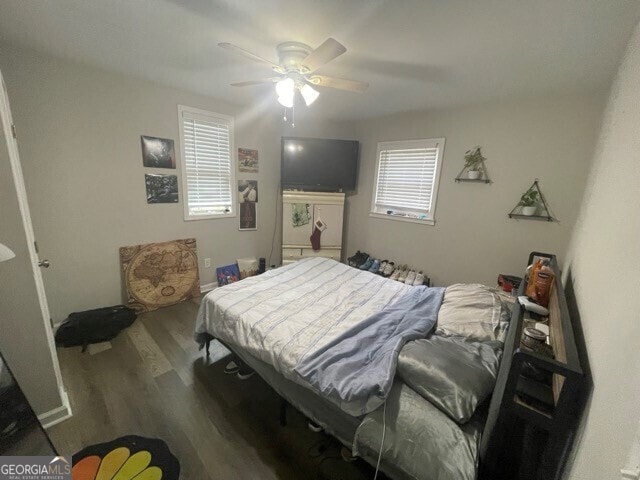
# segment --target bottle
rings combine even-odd
[[[537,273],[537,277],[534,286],[534,300],[540,305],[546,308],[549,303],[550,293],[555,276],[552,269],[551,269],[547,260],[544,263]]]
[[[538,273],[542,267],[542,260],[538,259],[530,268],[529,276],[527,286],[525,290],[525,295],[531,299],[535,301],[535,284],[537,277]]]

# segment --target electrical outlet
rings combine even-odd
[[[204,264],[205,268],[210,268],[211,266],[211,259],[209,258],[205,258],[204,260]]]

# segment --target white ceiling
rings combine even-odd
[[[276,62],[275,45],[292,39],[316,47],[331,35],[347,47],[347,52],[318,72],[325,74],[368,81],[371,87],[362,95],[325,89],[311,109],[319,116],[332,119],[351,120],[402,111],[452,107],[498,99],[604,88],[612,77],[634,25],[640,20],[640,3],[636,0],[241,0],[6,0],[0,1],[0,40],[76,61],[239,103],[278,106],[272,86],[233,88],[228,83],[271,76],[270,70],[216,47],[219,42],[231,42]]]

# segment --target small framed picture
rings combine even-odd
[[[257,180],[238,180],[238,199],[239,203],[250,202],[258,203],[258,184]]]
[[[219,286],[222,286],[237,282],[240,278],[240,272],[237,264],[232,264],[225,266],[216,268],[216,275]]]
[[[258,150],[248,149],[242,148],[238,148],[238,171],[242,173],[258,173],[259,168],[258,159]]]
[[[257,230],[257,210],[255,202],[245,202],[239,204],[239,230],[243,231],[250,230]]]
[[[141,136],[141,142],[143,162],[144,167],[161,168],[165,168],[176,169],[176,162],[174,145],[174,141],[170,139],[166,139],[148,136]]]
[[[258,258],[252,257],[246,258],[238,258],[237,263],[240,274],[240,280],[248,277],[258,275],[259,263]]]
[[[150,174],[145,174],[145,179],[147,198],[147,204],[168,203],[178,203],[179,200],[177,175]]]

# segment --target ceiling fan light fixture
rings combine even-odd
[[[303,43],[291,41],[283,42],[277,46],[278,63],[273,62],[240,47],[229,43],[218,43],[219,47],[268,67],[280,74],[280,76],[233,83],[231,85],[235,87],[244,87],[274,82],[278,101],[281,105],[287,108],[293,108],[296,101],[297,90],[308,107],[316,101],[320,93],[314,87],[328,88],[353,92],[363,92],[368,87],[369,83],[315,74],[320,68],[346,52],[346,48],[333,38],[329,38],[315,49]]]
[[[278,102],[283,106],[287,108],[293,108],[294,98],[293,96],[287,97],[279,96],[278,98]]]
[[[293,79],[289,78],[285,78],[285,79],[278,81],[275,88],[278,96],[278,102],[285,107],[290,108],[292,107],[294,102],[295,88],[295,83]]]
[[[304,100],[306,105],[309,106],[314,103],[319,96],[319,92],[306,83],[300,88],[300,92]]]
[[[293,97],[295,90],[295,83],[293,79],[289,78],[284,78],[276,83],[275,89],[279,97]]]

